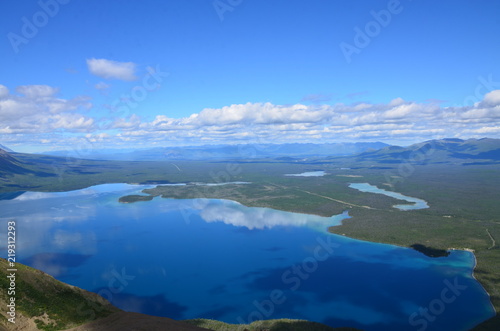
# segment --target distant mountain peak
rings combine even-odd
[[[0,149],[5,150],[3,151],[10,152],[8,153],[14,152],[14,151],[7,147],[1,144],[0,145]]]
[[[322,156],[354,155],[369,150],[374,151],[389,145],[381,142],[340,142],[338,143],[286,143],[278,144],[272,143],[221,145],[188,146],[176,147],[158,147],[125,152],[121,151],[109,151],[105,152],[97,150],[87,155],[86,158],[105,160],[141,160],[146,161],[169,160],[209,160],[261,158],[274,158],[285,157],[300,158]],[[64,156],[68,153],[62,150],[57,152],[48,152],[43,154],[58,156]]]
[[[454,142],[461,143],[465,141],[466,140],[464,140],[457,138],[444,138],[441,140],[445,141]]]
[[[16,173],[22,173],[26,171],[20,164],[18,160],[12,156],[11,156],[9,152],[1,148],[0,149],[0,178],[3,174]]]
[[[371,160],[376,162],[391,163],[403,162],[406,160],[411,162],[430,163],[440,163],[453,162],[454,164],[461,163],[465,165],[477,165],[500,164],[500,139],[486,138],[465,140],[456,138],[445,138],[441,139],[430,140],[414,144],[406,147],[390,146],[386,147],[374,152],[362,153],[357,156],[362,159]]]

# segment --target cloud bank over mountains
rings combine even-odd
[[[368,103],[307,104],[277,105],[270,103],[257,103],[234,104],[215,109],[206,108],[187,117],[173,118],[167,115],[172,112],[167,109],[157,109],[157,117],[147,120],[141,117],[139,107],[118,117],[112,112],[100,117],[90,115],[89,111],[95,107],[88,96],[77,96],[71,99],[58,98],[59,89],[46,85],[30,85],[18,86],[13,93],[5,85],[0,85],[0,140],[7,145],[25,144],[29,142],[33,145],[43,144],[45,149],[52,147],[59,148],[64,144],[97,143],[110,147],[129,146],[174,145],[208,143],[316,142],[377,140],[382,141],[413,141],[447,137],[469,138],[487,136],[500,138],[500,90],[491,91],[473,105],[450,107],[441,106],[439,100],[419,103],[396,98],[387,103],[380,104]],[[128,80],[135,77],[134,66],[124,66],[91,60],[88,69],[100,77]]]

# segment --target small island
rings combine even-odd
[[[155,196],[147,195],[149,196],[139,195],[129,195],[121,197],[119,199],[120,204],[121,203],[131,203],[141,201],[151,201],[154,197]]]

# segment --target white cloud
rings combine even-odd
[[[27,85],[25,86],[20,86],[15,90],[22,95],[9,94],[7,88],[0,90],[4,91],[0,100],[0,133],[36,134],[60,131],[80,132],[86,130],[92,129],[94,125],[94,119],[74,112],[79,109],[87,109],[92,106],[88,97],[81,96],[71,99],[64,99],[55,97],[59,90],[53,87],[45,85]]]
[[[61,114],[63,115],[58,115],[54,117],[51,126],[54,130],[61,129],[72,131],[85,131],[89,128],[91,128],[94,122],[94,119],[85,117],[81,115],[77,114]]]
[[[377,140],[392,143],[409,143],[436,138],[450,137],[477,138],[484,136],[500,138],[500,90],[487,93],[483,100],[472,106],[454,107],[443,107],[434,102],[417,103],[397,98],[387,103],[363,103],[324,105],[310,104],[277,105],[270,103],[256,103],[234,104],[219,108],[207,108],[186,117],[174,118],[164,111],[148,121],[134,114],[126,117],[108,117],[100,123],[98,119],[86,116],[77,110],[93,106],[87,98],[60,99],[56,97],[57,88],[26,86],[16,90],[26,92],[23,96],[8,94],[8,88],[0,89],[3,93],[0,99],[0,138],[6,144],[18,143],[30,135],[36,136],[36,141],[48,141],[65,144],[82,144],[89,143],[106,145],[148,147],[156,145],[179,145],[213,143],[271,143],[349,141]],[[71,139],[60,139],[60,133],[73,132]],[[25,134],[21,136],[8,135],[13,133]]]
[[[9,89],[5,86],[0,84],[0,99],[8,96],[9,94]]]
[[[114,128],[122,130],[119,139],[126,141],[138,141],[142,139],[166,143],[198,143],[202,141],[215,143],[220,142],[287,142],[294,141],[303,142],[312,141],[381,140],[404,139],[413,141],[444,137],[488,133],[495,134],[500,121],[500,107],[494,106],[499,92],[493,91],[486,95],[483,101],[472,107],[443,108],[436,103],[416,103],[397,98],[386,104],[359,103],[351,105],[340,104],[332,105],[276,105],[269,103],[257,103],[235,104],[216,109],[208,108],[184,118],[172,118],[166,115],[157,115],[152,121],[146,122],[140,120],[136,115],[127,119],[118,119],[114,124]]]
[[[211,200],[200,199],[192,200],[192,208],[199,209],[201,218],[208,223],[219,222],[239,227],[245,227],[251,230],[256,229],[272,228],[279,226],[289,226],[298,227],[305,226],[316,227],[319,229],[323,229],[329,226],[338,225],[344,217],[339,215],[332,217],[323,217],[312,215],[291,213],[287,213],[266,208],[253,208],[249,211],[243,211],[244,206],[234,201],[226,200],[215,202]]]
[[[483,100],[479,105],[479,106],[488,107],[496,107],[500,106],[500,90],[495,90],[488,93],[484,96]]]
[[[494,134],[492,133],[500,134],[500,126],[494,126],[490,127],[482,127],[478,129],[475,130],[476,133],[483,134]]]
[[[120,62],[111,60],[103,59],[97,59],[94,58],[86,60],[87,64],[89,70],[92,74],[102,78],[109,79],[114,79],[128,81],[132,81],[138,79],[135,75],[136,68],[136,64],[132,62]]]
[[[384,114],[384,117],[388,119],[396,119],[407,118],[412,115],[416,112],[423,108],[416,104],[400,104],[391,109],[387,110]]]
[[[93,143],[98,142],[102,142],[110,138],[110,135],[107,133],[100,133],[96,134],[86,134],[85,137],[89,142]]]
[[[45,98],[52,97],[59,92],[59,89],[50,86],[44,85],[26,85],[24,86],[19,86],[16,90],[18,93],[23,94],[28,98],[32,99]]]
[[[248,103],[244,104],[235,104],[218,109],[207,108],[202,110],[200,113],[192,115],[186,118],[178,119],[169,118],[164,115],[158,115],[150,124],[152,128],[161,129],[172,129],[176,126],[209,127],[213,127],[251,125],[273,125],[299,123],[312,123],[317,124],[327,121],[333,114],[333,109],[328,106],[315,107],[299,104],[288,106],[278,105],[274,105],[270,103]]]
[[[397,98],[395,99],[394,99],[390,102],[389,102],[388,106],[395,107],[395,106],[399,106],[405,103],[405,101],[401,98]]]

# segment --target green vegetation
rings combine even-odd
[[[427,256],[432,257],[445,257],[450,255],[450,252],[446,250],[442,249],[438,249],[430,247],[420,244],[414,244],[410,246],[410,247],[422,253]]]
[[[0,193],[11,195],[16,191],[30,190],[39,191],[59,191],[72,190],[105,183],[146,183],[151,184],[204,182],[211,183],[244,181],[252,184],[215,186],[190,185],[180,186],[160,186],[142,191],[148,196],[130,196],[122,198],[122,202],[144,201],[156,196],[179,199],[200,198],[217,198],[234,200],[248,206],[266,207],[280,210],[329,216],[348,210],[351,217],[340,226],[329,228],[330,232],[364,240],[410,247],[416,244],[426,246],[425,252],[433,254],[454,248],[473,250],[477,261],[475,276],[489,293],[496,310],[500,314],[500,216],[500,170],[497,160],[483,160],[481,155],[489,153],[484,146],[475,150],[467,145],[460,145],[461,152],[452,154],[445,145],[455,142],[447,142],[442,145],[436,144],[433,158],[409,162],[409,150],[389,148],[365,156],[309,159],[301,162],[275,159],[256,159],[244,161],[210,162],[197,161],[153,162],[130,162],[79,160],[23,154],[12,154],[15,158],[16,172],[0,174]],[[347,187],[352,182],[363,182],[427,201],[431,208],[418,210],[402,211],[395,209],[392,205],[408,203],[379,194],[366,193]],[[283,174],[322,170],[328,173],[323,177],[288,177]],[[476,330],[500,329],[500,320],[498,316],[480,326]],[[422,150],[425,145],[418,145],[413,150]]]
[[[129,203],[141,201],[149,201],[153,199],[155,197],[151,196],[135,195],[128,195],[126,196],[120,197],[119,202],[124,203]]]
[[[16,319],[18,324],[21,315],[35,323],[38,329],[47,331],[62,330],[94,320],[105,317],[119,310],[98,295],[63,283],[40,271],[16,262],[16,302]],[[9,288],[8,269],[8,262],[0,257],[0,288],[5,289]],[[9,298],[7,291],[0,291],[0,304],[5,308]],[[7,320],[3,318],[1,322],[5,327],[12,326]]]
[[[330,174],[324,177],[286,177],[272,175],[279,170],[283,171],[286,164],[252,164],[253,170],[264,169],[270,174],[266,176],[262,172],[258,175],[244,165],[244,180],[254,182],[247,185],[228,185],[219,187],[175,186],[160,186],[142,191],[147,194],[169,198],[218,198],[235,200],[247,206],[267,207],[281,210],[329,216],[348,210],[352,218],[343,222],[341,226],[330,227],[330,232],[368,241],[385,243],[408,247],[419,244],[426,248],[422,252],[438,256],[451,249],[466,249],[474,251],[477,261],[475,276],[487,290],[498,314],[500,310],[500,248],[497,243],[500,237],[500,205],[497,200],[500,195],[500,169],[495,166],[471,166],[427,165],[415,166],[412,174],[394,183],[387,183],[387,169],[363,168],[344,170],[331,164],[322,166]],[[425,200],[431,205],[428,209],[401,211],[391,207],[396,204],[408,203],[379,194],[365,193],[347,187],[350,182],[364,182]],[[346,174],[361,177],[345,177]]]
[[[211,330],[222,331],[267,331],[301,331],[305,330],[310,331],[355,331],[358,329],[348,328],[334,328],[318,323],[301,320],[281,319],[274,320],[256,321],[248,325],[223,323],[219,321],[204,319],[194,319],[190,320],[186,320],[187,323]]]

